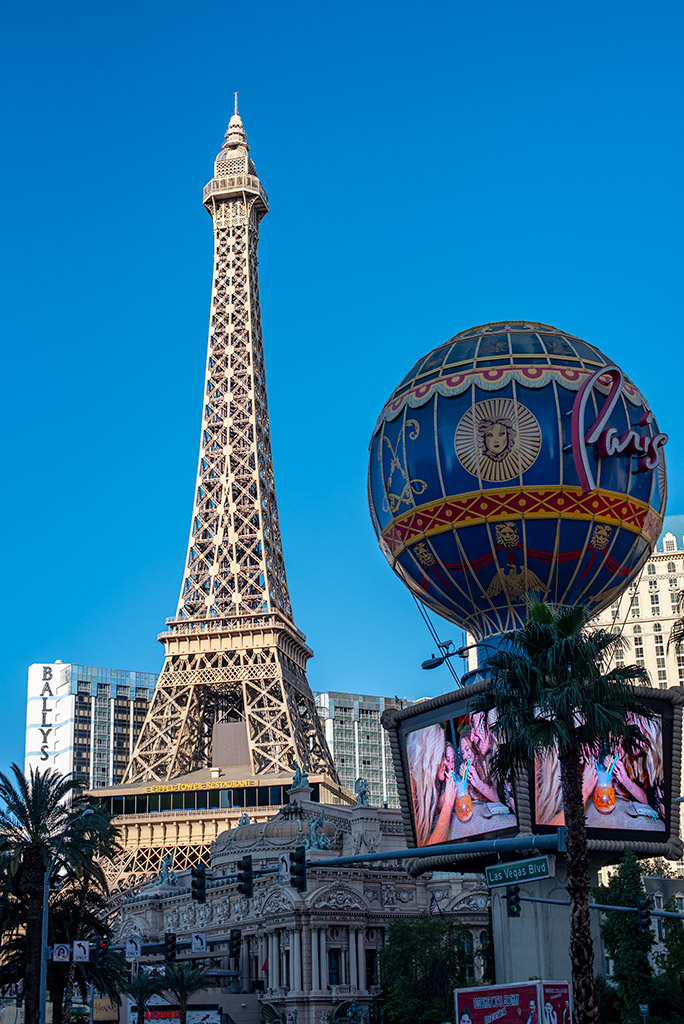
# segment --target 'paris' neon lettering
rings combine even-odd
[[[599,457],[610,457],[622,454],[640,456],[635,472],[646,472],[655,469],[661,456],[661,450],[669,438],[665,433],[643,434],[632,426],[620,436],[616,428],[607,425],[614,408],[622,394],[625,378],[617,366],[609,365],[596,371],[584,381],[573,404],[571,430],[573,455],[582,491],[586,493],[595,489],[596,485],[587,447],[596,443]],[[591,394],[598,380],[603,377],[609,377],[612,381],[610,390],[592,426],[587,430],[585,426],[586,409]],[[653,413],[646,407],[637,425],[641,428],[647,428],[653,421]]]

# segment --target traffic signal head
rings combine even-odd
[[[507,886],[506,896],[507,908],[507,916],[513,918],[518,918],[521,916],[520,885]]]
[[[253,878],[252,855],[245,855],[242,859],[238,861],[238,882],[237,891],[242,895],[250,899],[253,894]]]
[[[174,963],[176,959],[176,933],[166,932],[164,940],[164,960],[167,965]]]
[[[103,938],[97,943],[95,955],[95,966],[98,968],[103,969],[108,966],[109,952],[109,939]]]
[[[637,904],[638,926],[640,931],[647,932],[651,927],[651,915],[649,899],[646,897],[637,897]]]
[[[229,940],[229,955],[234,958],[239,958],[241,950],[241,931],[238,929],[231,929]]]
[[[206,903],[206,866],[202,864],[191,868],[191,893],[192,899],[200,903]]]
[[[290,870],[290,884],[296,891],[303,892],[307,891],[306,862],[306,851],[304,846],[299,846],[294,850],[289,852]]]

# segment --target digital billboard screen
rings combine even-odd
[[[406,764],[410,781],[412,817],[418,846],[426,846],[514,829],[517,825],[513,786],[508,782],[495,778],[492,769],[492,759],[498,745],[492,726],[496,718],[496,712],[469,712],[464,704],[451,716],[442,718],[408,732],[404,735]]]
[[[632,715],[628,723],[635,726],[638,734],[636,746],[628,752],[621,743],[610,747],[606,744],[587,753],[583,760],[583,792],[587,828],[662,833],[667,829],[666,775],[664,765],[663,717],[656,713],[650,720],[642,716]],[[534,782],[535,818],[537,826],[559,826],[564,824],[564,817],[558,753],[552,752],[535,758]]]

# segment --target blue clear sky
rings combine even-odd
[[[2,255],[4,543],[1,767],[23,758],[27,665],[52,659],[156,672],[163,651],[154,638],[176,606],[189,528],[199,435],[212,257],[211,223],[200,201],[238,91],[253,158],[272,203],[260,244],[260,279],[277,490],[295,619],[316,652],[308,673],[313,688],[414,696],[450,688],[445,669],[426,675],[418,666],[433,646],[409,595],[387,567],[374,539],[365,498],[367,446],[376,417],[389,393],[418,357],[470,325],[512,317],[546,321],[587,339],[615,358],[643,389],[669,436],[670,511],[682,511],[682,427],[680,369],[682,4],[621,2],[391,2],[215,4],[43,2],[6,9],[0,65],[3,92]],[[441,635],[458,639],[458,630],[444,622]]]

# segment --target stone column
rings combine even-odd
[[[273,932],[268,932],[266,939],[268,946],[268,988],[275,988],[275,983],[273,979],[275,978],[275,945]]]
[[[303,988],[302,981],[302,945],[301,940],[302,938],[301,929],[295,926],[291,936],[292,981],[291,988],[296,994],[301,994]]]
[[[357,942],[358,952],[359,976],[359,988],[361,992],[366,992],[368,987],[366,971],[365,948],[365,932],[364,928],[360,928],[358,932]]]
[[[326,930],[324,926],[319,929],[319,958],[320,980],[320,986],[322,991],[327,991],[328,985],[328,968],[327,959]]]
[[[353,926],[349,926],[349,984],[354,988],[358,989],[358,971],[357,948],[357,928]]]
[[[312,992],[319,992],[321,987],[320,976],[320,962],[319,929],[312,926],[310,929],[311,939],[311,965],[312,975],[311,988]]]

